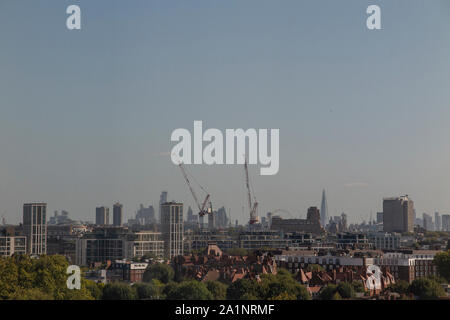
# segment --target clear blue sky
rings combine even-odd
[[[321,190],[326,188],[330,214],[347,213],[352,222],[382,209],[382,197],[409,194],[415,202],[417,213],[450,213],[450,0],[372,0],[320,1],[281,0],[196,0],[192,1],[156,0],[37,1],[33,0],[0,0],[0,211],[10,223],[20,223],[23,202],[46,201],[49,211],[67,209],[73,218],[94,220],[95,206],[123,202],[126,218],[131,217],[140,203],[157,205],[161,189],[169,190],[169,198],[192,205],[192,199],[179,171],[166,154],[171,149],[170,134],[176,128],[192,128],[194,120],[202,120],[207,128],[280,128],[280,170],[277,176],[260,176],[256,167],[250,169],[261,215],[275,208],[290,210],[294,216],[305,216],[307,207],[320,204]],[[246,220],[241,208],[246,205],[242,166],[190,166],[190,170],[212,195],[213,205],[230,207],[233,219]],[[82,9],[82,31],[68,31],[65,26],[66,6],[77,3]],[[369,4],[381,5],[383,30],[370,31],[365,28],[366,9]]]

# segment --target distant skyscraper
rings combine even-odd
[[[442,215],[442,231],[448,231],[446,232],[450,231],[450,215],[446,214],[447,215]]]
[[[162,191],[160,196],[159,205],[159,218],[161,223],[162,219],[162,210],[161,205],[168,202],[167,200],[168,198],[168,192],[166,191]]]
[[[188,207],[187,216],[187,222],[192,222],[193,220],[193,212],[190,206]]]
[[[432,216],[427,214],[428,213],[423,213],[423,226],[425,230],[430,231],[434,231],[434,228],[432,220]]]
[[[96,210],[96,225],[109,225],[109,208],[107,207],[101,206],[103,207],[97,207]]]
[[[143,204],[140,204],[140,208],[137,212],[136,217],[138,224],[143,225],[148,225],[156,222],[155,215],[155,211],[152,205],[151,205],[147,208],[144,207]]]
[[[439,213],[440,212],[435,212],[435,231],[441,231],[441,217]]]
[[[122,226],[123,222],[123,205],[119,203],[115,203],[113,207],[113,225],[118,227]]]
[[[164,244],[165,257],[170,259],[175,256],[183,255],[183,236],[184,232],[183,213],[183,203],[167,202],[161,204],[161,228]]]
[[[412,200],[406,196],[386,198],[383,199],[383,230],[386,232],[414,232],[414,205]]]
[[[217,212],[212,211],[214,212],[212,212],[206,216],[208,216],[208,228],[209,230],[213,230],[214,229],[216,225],[215,221],[215,217],[217,213]]]
[[[383,223],[383,212],[377,212],[377,218],[376,222],[379,223]]]
[[[204,216],[199,216],[199,220],[200,228],[203,228],[204,226]]]
[[[27,239],[26,243],[27,249],[27,253],[30,254],[37,255],[46,254],[47,250],[47,234],[46,211],[47,203],[31,203],[29,204],[23,204],[23,228],[24,234]]]
[[[227,216],[225,207],[220,207],[216,213],[215,226],[218,228],[226,228],[228,225],[228,218]]]
[[[322,195],[321,207],[320,212],[320,219],[322,227],[326,228],[325,227],[328,220],[328,209],[326,195],[325,190],[324,188]]]

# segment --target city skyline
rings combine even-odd
[[[0,54],[0,145],[2,152],[0,167],[0,213],[11,224],[20,223],[22,204],[45,200],[48,212],[64,209],[77,219],[94,220],[96,206],[111,207],[118,200],[124,207],[124,222],[131,216],[141,203],[157,207],[161,190],[169,190],[169,198],[195,208],[178,168],[170,162],[170,133],[177,128],[189,128],[195,120],[202,120],[207,128],[280,128],[280,170],[276,176],[261,177],[257,166],[248,166],[261,217],[275,209],[289,210],[294,217],[305,217],[307,208],[320,205],[322,189],[326,189],[329,217],[346,213],[350,222],[368,220],[370,212],[382,211],[382,198],[410,194],[418,215],[450,212],[450,151],[448,147],[450,103],[450,38],[450,5],[448,1],[378,1],[382,11],[382,30],[370,31],[365,27],[366,9],[372,1],[286,1],[281,5],[268,1],[200,1],[195,7],[179,1],[136,1],[132,7],[121,1],[77,1],[83,11],[83,29],[76,33],[65,28],[65,10],[70,1],[46,1],[14,0],[0,3],[0,34],[3,44]],[[240,223],[247,223],[248,213],[242,165],[218,166],[186,166],[211,194],[214,209],[225,206]]]

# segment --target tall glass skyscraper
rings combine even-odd
[[[322,227],[325,228],[328,218],[328,209],[325,190],[324,188],[323,190],[321,204],[320,214],[321,222]]]

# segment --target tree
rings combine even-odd
[[[282,293],[277,296],[268,299],[271,300],[297,300],[296,296],[295,295],[289,294],[287,292],[283,292],[285,293]]]
[[[419,297],[419,299],[428,300],[433,299],[437,299],[437,298],[445,295],[445,292],[440,283],[439,283],[433,279],[425,278],[420,278],[413,280],[409,288],[410,292]]]
[[[334,295],[337,291],[337,286],[333,284],[329,284],[322,289],[319,296],[321,300],[332,300],[332,299]]]
[[[102,299],[105,300],[133,300],[137,298],[137,295],[135,291],[130,285],[123,283],[112,283],[106,285],[103,290],[103,294]]]
[[[175,286],[169,292],[166,298],[169,300],[212,300],[213,296],[204,283],[193,280],[191,281],[187,281],[180,283]]]
[[[321,266],[317,264],[309,264],[306,269],[307,272],[318,271],[324,271],[325,269]]]
[[[262,298],[267,299],[272,299],[277,298],[286,294],[294,297],[298,300],[310,300],[311,297],[305,286],[301,285],[295,280],[290,272],[284,269],[280,269],[276,275],[270,274],[261,276],[261,285],[260,283],[261,290],[260,290]]]
[[[0,258],[0,299],[21,299],[26,298],[29,300],[41,299],[50,300],[56,299],[61,300],[91,300],[94,298],[87,286],[83,276],[81,280],[82,285],[80,290],[72,290],[68,289],[66,284],[67,278],[66,270],[69,265],[65,257],[57,255],[48,256],[43,255],[36,259],[32,259],[27,255],[15,255],[12,257]]]
[[[337,287],[337,291],[342,298],[346,299],[350,299],[355,297],[355,292],[352,285],[350,283],[346,282],[340,282]]]
[[[224,284],[218,281],[207,281],[206,284],[207,289],[210,291],[214,300],[224,300],[226,299],[227,285]]]
[[[140,283],[136,284],[133,286],[136,291],[137,295],[137,298],[141,300],[158,299],[160,295],[159,293],[159,289],[155,283],[151,282],[149,283]]]
[[[365,288],[362,282],[360,281],[354,280],[351,284],[355,292],[361,293],[365,292]]]
[[[450,281],[450,250],[448,250],[444,252],[440,252],[435,255],[433,262],[437,267],[438,273],[448,281]]]
[[[162,264],[158,263],[159,264],[154,264],[149,266],[145,272],[143,276],[143,281],[145,282],[149,282],[154,279],[156,279],[160,281],[165,284],[166,284],[173,280],[174,278],[174,270],[170,266],[166,264]]]
[[[92,297],[96,300],[100,300],[102,297],[103,292],[104,284],[95,282],[90,280],[83,279],[82,282],[82,286],[84,286],[90,293]]]
[[[257,299],[262,299],[261,294],[261,289],[256,281],[251,280],[247,279],[239,279],[233,283],[227,288],[227,292],[226,294],[227,300],[241,300],[248,299],[248,297],[254,297]]]
[[[407,294],[411,291],[409,291],[409,286],[410,286],[408,282],[403,280],[397,280],[395,283],[395,284],[390,285],[389,288],[390,289],[394,292],[396,292],[400,294]]]
[[[337,292],[335,292],[331,299],[332,300],[342,300],[342,299],[339,293]]]

